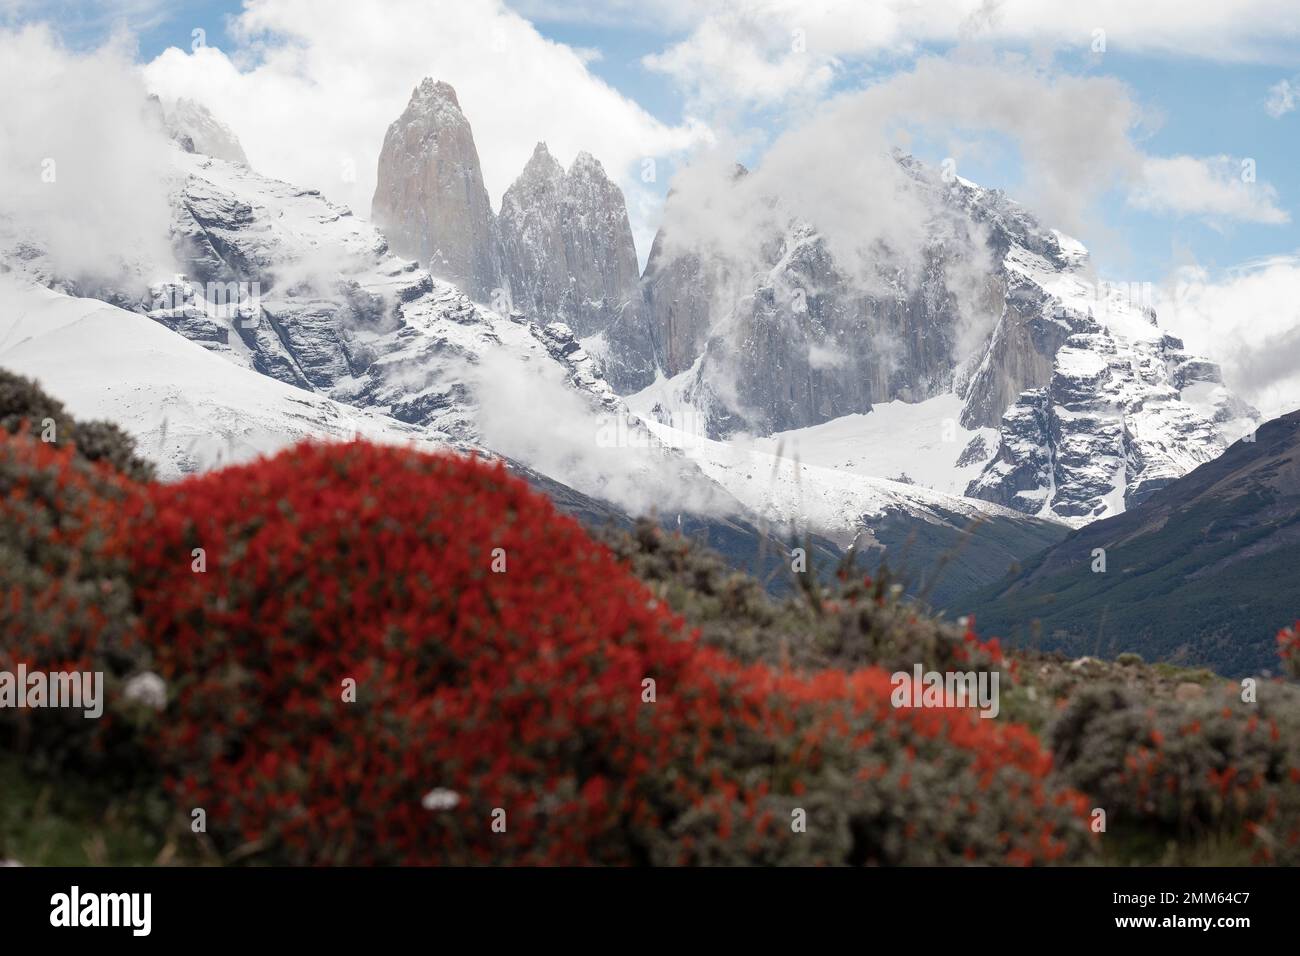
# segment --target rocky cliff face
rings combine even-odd
[[[707,347],[717,310],[726,310],[739,295],[740,277],[737,273],[737,264],[715,254],[703,255],[674,233],[674,223],[679,222],[678,209],[683,200],[677,192],[670,190],[665,203],[664,220],[653,241],[642,280],[642,290],[651,337],[655,345],[659,367],[666,376],[675,376],[690,369]],[[742,164],[735,164],[731,179],[733,184],[749,172]]]
[[[953,393],[963,400],[955,431],[999,428],[1000,442],[964,445],[954,453],[954,465],[990,459],[966,493],[1035,515],[1078,525],[1120,511],[1220,452],[1253,423],[1256,414],[1225,389],[1214,364],[1186,353],[1179,341],[1159,330],[1154,314],[1132,289],[1110,289],[1091,280],[1086,249],[1045,226],[1003,194],[957,178],[949,183],[904,155],[898,160],[933,210],[933,239],[921,251],[921,267],[910,274],[882,259],[872,292],[838,266],[813,224],[796,222],[768,243],[758,272],[733,262],[728,273],[692,254],[652,255],[644,284],[655,338],[671,379],[636,397],[633,404],[663,422],[721,437],[740,431],[766,434],[811,426],[895,400],[917,402]]]
[[[665,239],[661,228],[652,245],[642,283],[642,292],[659,363],[664,375],[673,376],[690,369],[707,345],[711,322],[713,303],[720,299],[715,287],[727,282],[723,263],[704,263],[698,254],[672,256],[664,252]]]
[[[621,391],[634,391],[654,381],[656,361],[641,290],[637,257],[622,192],[592,155],[581,152],[566,172],[541,143],[519,178],[505,193],[499,218],[492,213],[470,127],[450,85],[426,79],[416,90],[403,115],[390,126],[381,155],[372,217],[397,253],[420,260],[435,274],[502,312],[516,309],[542,326],[560,322],[578,336],[610,382]]]
[[[973,311],[988,312],[993,295],[982,284],[974,297],[955,273],[968,274],[975,268],[979,227],[958,210],[950,209],[939,198],[941,187],[916,166],[917,186],[934,194],[935,216],[944,220],[910,272],[882,258],[868,280],[848,274],[835,260],[814,224],[796,220],[764,244],[762,262],[749,264],[712,257],[708,263],[672,244],[672,253],[657,254],[661,242],[668,248],[671,232],[661,231],[643,282],[652,317],[652,329],[670,373],[691,375],[696,393],[717,395],[725,408],[714,405],[706,417],[715,438],[734,430],[768,433],[817,424],[848,414],[869,412],[875,403],[901,399],[915,402],[953,391],[957,377],[959,340]]]
[[[591,155],[581,152],[566,172],[540,142],[524,171],[503,197],[499,226],[513,306],[533,317],[566,323],[604,362],[606,376],[619,391],[632,391],[653,382],[655,362],[640,289],[637,258],[623,194]]]
[[[1014,282],[1047,293],[1038,313],[1027,322],[1052,331],[1044,337],[1061,342],[1051,355],[1045,379],[1020,393],[1000,418],[1000,447],[982,475],[972,482],[966,493],[1033,514],[1052,515],[1076,525],[1123,512],[1192,469],[1219,456],[1232,441],[1251,428],[1258,414],[1224,387],[1217,366],[1186,352],[1181,341],[1159,330],[1154,312],[1132,298],[1132,290],[1090,287],[1069,271],[1054,271],[1043,257],[1018,246],[1007,253],[1004,266]],[[989,353],[1001,346],[996,332]],[[1038,359],[1044,353],[1025,350]]]
[[[470,124],[462,112],[454,90],[448,84],[426,79],[415,89],[403,114],[389,126],[379,160],[377,185],[370,215],[399,255],[417,260],[436,276],[457,285],[478,301],[489,302],[494,289],[503,288],[504,274],[496,223],[483,179]]]

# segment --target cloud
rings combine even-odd
[[[826,0],[812,5],[803,0],[717,0],[696,5],[690,34],[647,58],[647,65],[673,76],[683,88],[704,101],[714,96],[744,97],[751,81],[755,99],[770,102],[784,95],[803,95],[812,78],[823,83],[823,71],[837,71],[856,60],[871,61],[909,55],[925,44],[989,42],[1041,49],[1073,49],[1105,54],[1106,50],[1191,56],[1220,61],[1288,62],[1286,44],[1300,38],[1300,19],[1291,0],[1241,0],[1233,5],[1183,0],[1095,0],[1089,4],[1045,3],[1040,0],[872,0]],[[567,0],[558,4],[529,3],[536,14],[570,19],[601,4]],[[642,18],[651,19],[660,10],[669,21],[680,23],[684,14],[680,0],[646,0]],[[791,42],[797,35],[802,53],[792,57]]]
[[[187,97],[204,103],[239,136],[252,166],[261,172],[307,186],[368,216],[375,185],[377,159],[387,126],[402,113],[414,87],[427,75],[451,83],[473,128],[487,187],[495,204],[524,167],[537,141],[545,140],[554,156],[566,165],[583,148],[598,157],[623,188],[633,209],[643,206],[642,160],[655,157],[661,164],[708,135],[699,125],[667,126],[587,71],[587,53],[543,38],[530,23],[493,0],[250,0],[230,28],[239,41],[237,49],[166,50],[144,69],[150,86],[166,98]],[[637,222],[640,243],[647,244],[647,225]]]
[[[1272,225],[1290,222],[1290,214],[1278,207],[1276,190],[1267,183],[1255,182],[1254,161],[1221,155],[1207,158],[1184,156],[1146,158],[1142,182],[1130,195],[1129,202],[1137,208],[1159,213],[1200,216],[1212,222],[1239,221]]]
[[[797,93],[810,99],[822,95],[834,79],[834,61],[807,53],[805,33],[798,27],[791,28],[735,13],[706,20],[686,39],[660,53],[648,55],[642,61],[647,68],[674,78],[691,96],[693,108],[711,110],[776,104]]]
[[[1295,80],[1283,79],[1269,88],[1269,96],[1264,107],[1269,115],[1276,119],[1294,110],[1297,105],[1297,99],[1300,95],[1300,77]]]
[[[63,277],[90,282],[116,282],[142,262],[175,272],[168,236],[171,217],[168,194],[172,181],[167,151],[171,149],[156,112],[151,111],[144,85],[132,61],[130,45],[120,38],[90,53],[72,53],[58,44],[49,29],[40,25],[0,33],[0,85],[7,101],[0,115],[0,230],[44,248],[55,271]],[[135,276],[143,284],[158,277],[151,272]]]
[[[1179,271],[1166,285],[1157,290],[1156,307],[1162,327],[1183,338],[1189,349],[1217,361],[1222,366],[1226,385],[1260,409],[1266,419],[1300,408],[1300,254],[1270,258],[1248,263],[1214,279],[1203,268],[1191,267]]]
[[[583,493],[614,503],[632,515],[686,513],[722,516],[739,512],[739,504],[678,454],[666,448],[638,423],[629,424],[623,415],[597,411],[564,381],[563,373],[552,363],[529,363],[526,358],[494,350],[463,371],[476,399],[476,424],[485,445]]]
[[[1081,232],[1088,204],[1117,182],[1139,177],[1143,159],[1128,137],[1139,115],[1123,84],[1111,79],[1048,75],[1016,62],[972,62],[926,56],[909,71],[897,73],[865,89],[831,99],[806,122],[787,131],[773,143],[754,172],[734,181],[726,155],[720,150],[703,157],[674,180],[674,199],[666,208],[665,230],[670,251],[700,250],[751,266],[763,260],[763,245],[797,219],[814,224],[840,268],[853,272],[869,287],[885,250],[904,266],[916,265],[924,247],[943,231],[932,200],[890,155],[899,137],[918,132],[952,140],[979,131],[1007,136],[1018,146],[1025,170],[1023,197],[1046,222],[1070,232]]]
[[[663,255],[698,254],[718,278],[710,298],[709,335],[728,341],[747,335],[748,301],[760,287],[772,302],[788,303],[812,278],[787,274],[774,256],[792,257],[792,243],[815,240],[831,257],[837,277],[856,293],[887,300],[917,290],[938,244],[943,246],[945,282],[958,311],[952,359],[963,362],[983,343],[997,318],[987,286],[995,270],[985,228],[943,198],[948,187],[937,170],[906,168],[896,157],[895,144],[914,134],[952,146],[954,156],[972,134],[1008,138],[1018,150],[1026,179],[1016,194],[1046,223],[1082,235],[1094,200],[1141,175],[1143,158],[1129,137],[1140,115],[1125,86],[1112,78],[1053,75],[1016,60],[960,60],[925,56],[913,68],[827,102],[803,124],[790,128],[771,145],[753,171],[738,177],[725,149],[706,152],[677,176],[663,217]],[[711,386],[724,404],[747,419],[756,420],[738,401],[731,358],[741,350],[710,350]],[[888,363],[892,350],[888,334],[872,338],[872,352]],[[809,353],[810,363],[824,369],[836,364],[824,349]]]

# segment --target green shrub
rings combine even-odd
[[[50,396],[34,381],[0,368],[0,427],[11,434],[25,432],[61,447],[69,445],[75,446],[78,455],[89,461],[104,461],[115,470],[137,481],[150,480],[154,475],[154,465],[136,456],[134,440],[115,424],[99,421],[79,423],[68,413],[62,403]]]
[[[59,447],[23,433],[0,436],[0,565],[5,571],[0,591],[0,669],[16,676],[22,666],[30,673],[102,673],[102,701],[117,700],[119,681],[147,667],[147,657],[137,639],[134,600],[120,519],[127,503],[140,487],[102,462],[89,462],[70,446]],[[0,743],[25,754],[34,769],[51,769],[70,763],[82,766],[105,766],[123,746],[132,752],[115,766],[128,772],[137,755],[127,713],[108,708],[99,719],[87,719],[82,709],[0,709]]]
[[[606,532],[605,542],[655,594],[698,629],[702,642],[722,649],[737,660],[805,668],[878,666],[891,672],[911,669],[917,662],[933,670],[1000,669],[1004,659],[997,641],[977,641],[972,622],[960,626],[924,615],[900,595],[887,577],[866,578],[852,572],[851,558],[826,581],[817,581],[810,575],[801,576],[796,594],[783,599],[771,597],[754,578],[730,568],[717,554],[679,534],[668,532],[648,520],[641,520],[631,532]]]
[[[1294,689],[1273,681],[1258,688],[1258,703],[1242,702],[1240,685],[1225,681],[1214,686],[1206,696],[1197,699],[1147,698],[1119,685],[1086,686],[1075,691],[1046,734],[1062,780],[1089,794],[1112,822],[1135,826],[1183,841],[1231,834],[1250,845],[1261,861],[1291,862],[1300,859],[1300,806],[1295,798],[1300,777],[1300,703]]]

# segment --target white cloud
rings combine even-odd
[[[834,79],[834,61],[808,53],[803,29],[738,15],[729,15],[707,19],[686,39],[659,53],[646,56],[642,61],[649,69],[672,76],[691,95],[693,105],[711,110],[778,103],[796,93],[809,98],[821,95]]]
[[[78,280],[116,282],[137,263],[146,262],[174,272],[168,236],[170,221],[168,144],[158,116],[150,112],[146,91],[124,40],[114,40],[95,52],[80,54],[63,49],[45,26],[30,26],[14,32],[0,31],[0,89],[5,89],[5,107],[0,113],[0,230],[43,247],[58,275]],[[145,284],[156,275],[135,276]]]
[[[1045,3],[1040,0],[883,0],[828,0],[812,5],[803,0],[716,0],[696,5],[692,33],[647,60],[647,64],[673,76],[688,92],[701,99],[752,96],[768,103],[782,95],[799,95],[843,61],[905,56],[923,44],[987,41],[1048,50],[1061,48],[1092,51],[1100,39],[1106,51],[1171,54],[1223,61],[1285,62],[1286,44],[1300,38],[1300,20],[1292,0],[1240,0],[1232,4],[1178,0],[1095,0],[1089,3]],[[529,3],[538,15],[572,19],[581,11],[604,5],[566,0],[560,4]],[[645,19],[661,8],[665,18],[678,23],[683,16],[681,0],[646,0]],[[791,39],[797,30],[806,48],[800,57],[792,56]]]
[[[1284,79],[1269,88],[1269,96],[1264,107],[1272,118],[1278,118],[1294,110],[1300,97],[1300,77],[1295,81]]]
[[[517,460],[581,492],[616,504],[632,514],[685,512],[724,515],[738,511],[738,503],[677,454],[669,451],[638,424],[630,425],[618,415],[596,411],[587,399],[569,387],[556,363],[530,363],[523,357],[494,350],[463,371],[476,396],[476,421],[484,444],[498,453]]]
[[[908,266],[934,236],[933,208],[889,155],[900,134],[920,130],[935,136],[950,136],[954,130],[995,132],[1013,138],[1022,155],[1026,179],[1021,195],[1044,220],[1067,231],[1080,233],[1088,203],[1119,181],[1138,177],[1143,159],[1128,137],[1139,115],[1124,86],[1113,79],[1047,75],[1017,63],[965,62],[927,56],[910,71],[897,73],[866,89],[834,98],[803,124],[790,129],[772,144],[755,171],[732,184],[728,157],[720,152],[694,165],[673,182],[681,201],[668,204],[666,228],[672,249],[697,248],[751,265],[761,259],[759,245],[782,233],[793,217],[813,223],[826,241],[839,269],[856,270],[867,285],[886,249]]]
[[[566,165],[583,148],[598,157],[628,194],[630,209],[644,206],[640,176],[642,158],[655,157],[661,163],[708,136],[701,126],[666,126],[588,71],[586,53],[543,38],[530,23],[493,0],[252,0],[232,24],[241,45],[229,53],[208,46],[195,51],[167,50],[144,68],[150,87],[166,97],[189,97],[205,104],[237,133],[253,166],[264,173],[314,188],[368,216],[379,154],[387,126],[402,112],[414,87],[427,75],[451,83],[473,128],[487,186],[495,204],[521,171],[538,140],[546,141],[553,155]],[[641,241],[647,236],[645,223],[636,223]]]
[[[1275,257],[1247,264],[1215,279],[1202,268],[1183,269],[1160,291],[1156,304],[1161,326],[1184,339],[1188,348],[1221,363],[1226,385],[1260,409],[1266,419],[1300,408],[1300,255]]]
[[[1272,225],[1290,222],[1290,214],[1278,207],[1276,190],[1267,183],[1255,181],[1253,161],[1222,156],[1206,158],[1179,156],[1165,158],[1153,157],[1146,158],[1142,183],[1130,194],[1130,201],[1135,207],[1159,213],[1201,216],[1213,223],[1232,220]]]

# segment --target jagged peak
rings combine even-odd
[[[563,169],[559,162],[550,154],[545,142],[538,142],[528,162],[525,166],[520,178],[531,180],[540,178],[547,179],[558,179],[563,173]]]
[[[609,179],[602,165],[590,152],[584,150],[578,153],[568,171],[569,176],[578,176],[595,179]]]
[[[413,91],[411,98],[410,105],[425,104],[440,102],[449,104],[460,112],[460,106],[455,89],[447,82],[440,80],[435,80],[431,77],[425,77]]]

